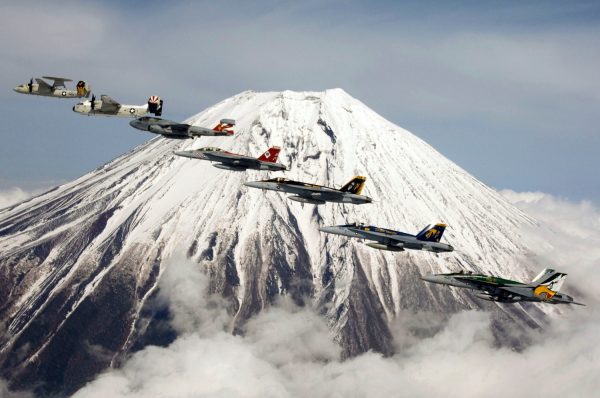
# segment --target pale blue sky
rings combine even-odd
[[[1,100],[0,190],[16,186],[30,189],[76,178],[152,137],[129,127],[126,119],[86,118],[70,111],[74,101],[29,97],[14,93],[11,88],[33,76],[58,75],[91,81],[95,94],[108,94],[125,103],[143,103],[150,94],[164,97],[166,118],[183,119],[242,90],[322,90],[339,86],[393,122],[413,132],[488,185],[520,191],[541,191],[575,200],[590,199],[600,204],[600,181],[597,162],[600,152],[600,78],[600,2],[485,2],[307,1],[279,1],[136,2],[3,2],[0,6],[0,66]]]

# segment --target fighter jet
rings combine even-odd
[[[235,124],[235,121],[231,119],[223,119],[212,129],[181,123],[155,117],[144,116],[133,120],[130,123],[131,126],[140,130],[147,131],[164,136],[163,137],[175,139],[183,139],[194,138],[200,136],[230,136],[234,134],[232,128]]]
[[[463,272],[440,274],[429,274],[420,278],[428,282],[470,289],[479,291],[474,296],[485,300],[504,303],[512,303],[524,301],[537,302],[543,302],[553,304],[570,304],[585,305],[574,301],[572,297],[558,291],[566,278],[566,274],[558,272],[552,269],[543,269],[540,274],[529,283],[523,283],[492,276]]]
[[[33,78],[30,79],[29,83],[21,84],[13,89],[15,92],[24,94],[63,98],[74,98],[89,97],[92,88],[84,81],[79,81],[76,86],[76,90],[67,90],[64,83],[72,81],[71,79],[56,77],[44,76],[41,78],[35,78],[36,84]],[[53,81],[52,85],[49,84],[42,79],[52,80]]]
[[[93,94],[90,101],[84,101],[79,103],[73,107],[73,111],[83,115],[91,116],[92,115],[115,116],[122,117],[137,117],[142,116],[148,113],[152,113],[157,116],[161,116],[163,107],[163,100],[156,96],[151,96],[148,100],[147,104],[143,105],[123,105],[106,95],[101,95],[101,100],[96,100],[96,98]]]
[[[366,196],[360,195],[366,181],[366,177],[360,176],[356,176],[349,182],[340,189],[294,181],[280,177],[263,181],[247,182],[244,185],[255,188],[278,191],[295,194],[288,199],[299,202],[320,205],[328,202],[347,203],[356,204],[371,203],[372,199]]]
[[[244,171],[248,169],[276,171],[281,170],[287,170],[287,166],[276,162],[280,151],[280,147],[271,147],[258,158],[237,154],[225,151],[219,148],[206,147],[195,150],[187,151],[177,151],[173,153],[179,156],[204,160],[208,160],[212,162],[218,162],[212,165],[217,168],[234,171]]]
[[[455,249],[450,245],[439,242],[447,225],[439,223],[434,225],[429,225],[416,235],[412,235],[407,233],[371,226],[353,224],[324,227],[318,229],[323,232],[376,241],[373,243],[366,243],[367,246],[378,249],[398,252],[407,249],[431,251],[435,253],[444,252],[450,252]]]

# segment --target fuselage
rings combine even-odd
[[[202,160],[206,160],[217,163],[213,165],[214,167],[232,171],[243,171],[248,169],[274,171],[287,170],[286,166],[280,163],[268,162],[262,161],[252,157],[233,153],[217,149],[213,150],[203,150],[186,151],[181,151],[175,152],[176,155],[184,157]]]
[[[201,136],[231,136],[234,134],[233,130],[226,129],[220,130],[211,129],[197,126],[193,126],[188,124],[175,122],[169,120],[148,116],[143,116],[130,121],[130,125],[137,129],[150,132],[156,134],[162,135],[167,138],[176,139],[184,139],[193,138]]]
[[[274,180],[249,182],[243,184],[254,188],[277,191],[297,195],[289,198],[302,202],[318,204],[328,202],[358,204],[371,203],[372,199],[363,195],[359,195],[341,191],[333,188],[312,184],[282,179],[272,179]],[[305,198],[309,200],[302,200]]]
[[[318,228],[323,232],[351,237],[375,241],[379,243],[368,243],[369,246],[377,249],[397,251],[402,249],[423,250],[435,252],[450,252],[454,250],[453,246],[443,243],[419,240],[415,235],[387,229],[372,226],[356,225],[344,225],[342,226],[332,226]]]
[[[447,274],[435,274],[423,276],[422,279],[432,283],[443,284],[463,288],[472,288],[478,284],[486,284],[492,287],[500,287],[504,286],[519,287],[523,287],[527,286],[526,284],[516,281],[509,280],[497,277],[479,274],[459,273],[451,273]]]
[[[438,274],[431,274],[420,277],[421,279],[431,283],[440,284],[461,288],[471,289],[476,291],[475,296],[482,299],[490,301],[509,303],[521,302],[521,301],[544,302],[555,304],[580,304],[574,302],[572,297],[560,292],[552,290],[547,286],[520,282],[492,276],[477,274],[458,272],[460,273]]]
[[[60,88],[52,88],[48,90],[40,90],[39,84],[33,83],[30,90],[29,84],[22,84],[18,86],[13,89],[15,92],[24,94],[33,95],[52,97],[63,98],[81,98],[77,91],[59,87]]]
[[[102,100],[96,100],[94,103],[94,109],[92,109],[92,101],[84,101],[77,104],[73,107],[73,111],[82,115],[95,116],[105,116],[128,117],[139,117],[148,114],[148,105],[120,105],[117,110],[102,111]]]
[[[133,127],[140,130],[152,132],[158,134],[173,134],[174,132],[171,126],[179,123],[174,122],[164,119],[152,117],[141,117],[133,120],[129,124]],[[187,134],[187,128],[186,131],[177,132],[181,135],[185,135],[185,138],[189,138]]]

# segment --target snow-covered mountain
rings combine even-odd
[[[535,227],[535,222],[416,136],[386,120],[339,88],[322,92],[245,92],[225,100],[189,119],[195,125],[212,127],[221,118],[237,119],[235,136],[180,141],[157,138],[70,183],[25,202],[0,211],[0,316],[5,330],[0,335],[0,362],[3,376],[22,388],[45,382],[41,391],[71,391],[130,351],[147,344],[167,341],[169,335],[152,326],[162,315],[149,306],[162,273],[174,256],[187,257],[210,275],[211,290],[228,298],[235,321],[232,330],[284,293],[317,306],[330,323],[333,337],[342,345],[345,355],[355,355],[370,349],[388,353],[393,350],[389,326],[405,310],[451,313],[466,308],[482,308],[492,312],[500,341],[512,335],[507,329],[534,327],[548,309],[530,305],[499,305],[474,299],[469,292],[426,284],[419,279],[420,274],[465,269],[528,280],[537,270],[525,268],[518,260],[529,254],[520,237],[522,226]],[[442,239],[457,248],[454,253],[438,254],[411,251],[396,253],[375,250],[354,239],[319,233],[318,226],[357,221],[415,233],[431,221],[442,221],[451,225]],[[376,203],[358,206],[335,204],[316,206],[291,202],[282,194],[243,187],[243,182],[277,176],[338,187],[356,175],[368,176],[364,193],[374,198]],[[172,151],[209,146],[257,156],[272,145],[282,146],[280,161],[291,167],[287,173],[231,172],[213,168],[208,162],[175,157]],[[125,125],[122,134],[140,134]]]

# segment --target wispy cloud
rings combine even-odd
[[[18,187],[8,188],[9,189],[0,190],[0,209],[4,208],[22,201],[32,196],[40,191],[26,191]]]

